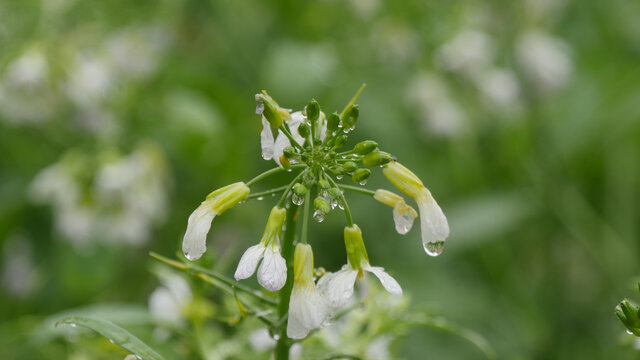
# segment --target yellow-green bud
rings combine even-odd
[[[368,154],[364,156],[363,161],[363,165],[369,167],[380,166],[388,163],[394,159],[389,153],[379,151],[375,151]]]
[[[308,190],[306,186],[300,183],[296,183],[293,187],[292,190],[294,193],[295,194],[301,197],[306,195],[307,191]]]
[[[306,140],[310,133],[310,130],[309,125],[308,125],[305,123],[301,123],[298,128],[298,132],[300,136],[302,136]]]
[[[256,101],[262,102],[262,114],[269,122],[274,128],[279,128],[283,122],[283,118],[278,105],[270,96],[263,94],[256,94]]]
[[[314,121],[318,119],[320,111],[320,107],[318,103],[315,99],[312,99],[309,103],[306,108],[306,116],[309,121]]]
[[[363,168],[355,171],[352,176],[352,180],[356,183],[363,185],[365,185],[361,183],[366,182],[366,181],[369,177],[371,173],[372,172],[368,169],[363,169]]]
[[[341,197],[342,193],[340,189],[336,188],[333,188],[329,189],[329,194],[332,198],[337,199],[341,199]]]
[[[357,170],[358,168],[357,164],[356,163],[352,161],[349,161],[345,163],[342,166],[345,171],[349,173]]]
[[[354,153],[358,154],[359,155],[365,155],[375,150],[378,146],[377,142],[371,140],[367,140],[359,143],[354,146]]]
[[[359,116],[359,107],[356,103],[350,107],[349,108],[344,115],[342,120],[342,124],[344,129],[349,129],[353,128]]]
[[[206,198],[206,200],[216,199],[212,202],[211,207],[218,215],[227,210],[246,198],[250,191],[249,187],[246,186],[244,182],[237,182],[216,190],[209,194]]]
[[[279,159],[281,166],[285,169],[287,169],[291,167],[291,164],[288,158],[287,158],[284,154],[280,156]]]
[[[340,121],[339,115],[336,113],[330,114],[327,120],[327,130],[329,134],[334,132],[338,128]]]
[[[323,190],[326,190],[330,188],[330,184],[327,180],[321,179],[318,183],[319,188]]]
[[[325,214],[329,213],[331,210],[331,206],[329,202],[325,199],[321,197],[316,197],[314,200],[314,207],[315,209],[320,211]]]
[[[354,225],[345,227],[344,232],[345,249],[346,249],[348,260],[353,268],[361,270],[363,265],[369,263],[369,260],[363,240],[362,233],[359,227],[355,223]]]

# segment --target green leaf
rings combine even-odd
[[[73,316],[61,320],[55,325],[66,324],[74,327],[79,325],[95,331],[107,338],[113,343],[122,347],[143,360],[165,360],[162,356],[155,351],[139,339],[124,329],[109,321],[79,316]]]

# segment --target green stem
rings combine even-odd
[[[302,230],[301,241],[303,244],[307,244],[308,226],[309,221],[310,203],[311,202],[310,198],[311,192],[309,188],[305,196],[305,205],[304,203]]]
[[[252,179],[247,182],[246,181],[246,186],[250,186],[255,183],[269,176],[285,171],[286,170],[282,167],[278,167],[271,169],[264,172],[258,175]],[[299,165],[293,165],[288,169],[296,169],[305,167],[305,165],[301,164],[297,164]]]
[[[357,192],[368,195],[373,196],[375,195],[375,191],[370,190],[365,188],[362,188],[354,186],[342,184],[339,184],[340,188],[354,192]]]
[[[364,82],[356,93],[352,98],[349,103],[345,106],[344,110],[341,112],[340,116],[341,120],[344,116],[346,112],[355,102],[366,86],[366,85]]]
[[[340,192],[340,196],[344,206],[344,208],[347,224],[349,227],[353,226],[353,221],[351,213],[347,202],[342,192]],[[331,182],[333,186],[339,189],[340,189],[340,186],[335,182],[331,176],[326,176],[327,179]]]
[[[304,151],[304,148],[295,140],[291,134],[290,129],[286,123],[283,123],[283,125],[280,130],[285,134],[290,141],[291,145],[298,148],[299,150]]]
[[[251,193],[251,194],[247,196],[246,200],[250,200],[250,199],[262,197],[277,193],[278,193],[287,189],[287,185],[257,193]]]
[[[289,304],[293,283],[293,262],[294,248],[293,244],[296,232],[298,205],[292,204],[288,208],[285,220],[285,227],[283,238],[281,245],[281,254],[285,259],[287,266],[287,278],[285,284],[279,293],[278,317],[285,320],[288,315]],[[282,326],[277,330],[279,335],[274,352],[275,360],[289,360],[289,352],[292,342],[287,336],[286,331],[288,319],[282,322]]]

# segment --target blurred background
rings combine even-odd
[[[368,85],[359,100],[361,116],[351,142],[374,139],[424,180],[449,218],[452,232],[443,255],[431,259],[421,249],[419,229],[402,236],[395,233],[390,209],[358,194],[347,194],[357,223],[361,226],[372,262],[389,270],[402,285],[413,307],[426,308],[484,336],[501,359],[633,359],[639,356],[612,310],[621,298],[635,296],[639,269],[640,160],[640,2],[617,0],[422,1],[338,0],[299,1],[165,0],[154,1],[0,0],[0,343],[9,359],[115,359],[121,350],[105,341],[55,332],[51,320],[63,311],[101,304],[126,320],[144,315],[168,277],[147,254],[151,250],[175,259],[189,215],[210,190],[248,178],[275,165],[261,159],[254,94],[265,88],[283,107],[299,109],[315,97],[326,112],[342,109],[362,82]],[[258,241],[273,200],[243,203],[214,221],[205,263],[231,275],[243,250]],[[481,353],[457,337],[426,329],[408,330],[392,348],[401,359],[481,359]],[[311,226],[317,265],[336,271],[344,262],[341,213],[334,213],[321,225]],[[370,181],[371,188],[389,185],[379,172]],[[281,183],[285,176],[260,183],[264,190]],[[198,286],[185,292],[206,293]]]

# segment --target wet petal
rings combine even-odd
[[[234,276],[236,280],[246,279],[254,274],[256,270],[257,266],[265,251],[264,245],[260,244],[248,248],[243,255],[240,260],[236,271]]]
[[[410,231],[413,225],[415,218],[414,214],[406,208],[409,206],[403,201],[397,202],[393,209],[393,215],[396,231],[400,234],[404,235]]]
[[[335,273],[327,273],[318,281],[318,288],[321,294],[326,300],[329,305],[333,307],[339,307],[344,306],[353,295],[354,289],[354,285],[358,272],[358,271],[346,265],[343,269]]]
[[[426,252],[430,255],[435,256],[440,254],[445,240],[449,234],[449,226],[446,218],[440,207],[432,196],[428,189],[423,188],[423,192],[416,200],[418,204],[420,214],[422,237],[423,244]]]
[[[288,317],[287,336],[294,339],[301,339],[307,336],[310,330],[324,326],[328,317],[327,305],[311,283],[309,287],[308,283],[300,286],[294,286],[291,296]]]
[[[262,156],[265,160],[269,160],[273,158],[274,140],[273,134],[271,130],[270,124],[267,119],[263,115],[262,122],[263,128],[261,132],[261,140]]]
[[[385,289],[390,293],[398,296],[402,295],[402,291],[401,287],[396,280],[387,273],[386,273],[382,267],[366,266],[368,267],[363,267],[364,270],[374,274],[378,278]]]
[[[258,271],[258,283],[269,291],[278,291],[284,286],[287,276],[286,260],[281,256],[279,247],[275,246],[268,246],[264,253],[264,259]]]
[[[209,231],[212,221],[216,215],[216,212],[212,210],[207,202],[204,202],[189,216],[187,229],[183,239],[182,249],[186,258],[192,261],[196,260],[201,257],[206,250],[206,237]]]

